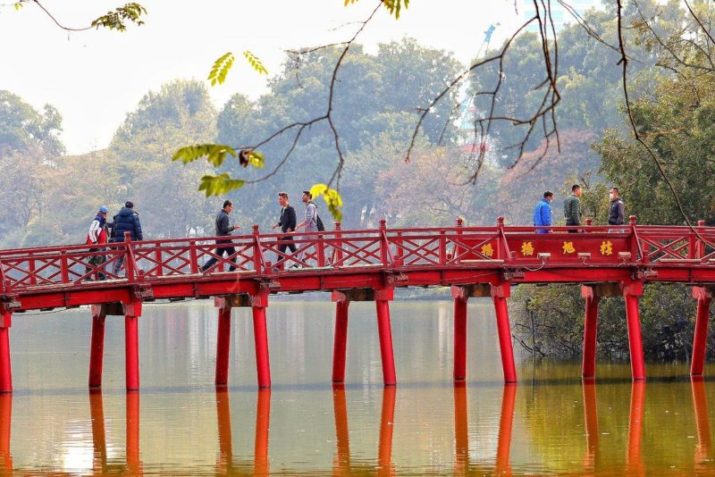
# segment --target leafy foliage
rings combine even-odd
[[[180,161],[186,164],[205,157],[209,163],[215,167],[221,166],[229,155],[233,157],[237,156],[235,149],[229,146],[220,144],[198,144],[183,147],[177,150],[172,157],[172,161]]]
[[[208,76],[208,79],[213,87],[218,84],[223,84],[227,75],[234,63],[235,57],[232,52],[227,52],[216,60],[213,65]]]
[[[126,31],[126,22],[134,23],[138,26],[143,25],[142,15],[146,15],[148,11],[140,4],[135,2],[131,2],[119,7],[96,19],[91,23],[91,27],[103,27],[111,30]]]
[[[227,173],[223,173],[218,175],[204,175],[201,179],[199,187],[199,191],[203,191],[207,197],[212,196],[219,196],[240,188],[244,186],[245,182],[244,180],[234,179]]]
[[[268,71],[263,64],[260,59],[251,52],[247,50],[243,51],[243,55],[251,66],[257,73],[262,74],[268,74]]]
[[[329,211],[334,219],[337,221],[342,221],[343,214],[342,213],[343,201],[337,190],[329,188],[326,184],[320,183],[318,184],[314,184],[310,189],[311,196],[314,198],[321,196],[325,201]]]
[[[383,5],[387,8],[390,14],[394,15],[396,19],[399,19],[401,11],[403,7],[406,9],[409,7],[410,0],[382,0]]]

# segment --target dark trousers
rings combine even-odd
[[[297,250],[297,249],[292,236],[285,236],[279,238],[278,244],[278,249],[281,253],[285,254],[286,251],[289,250],[294,254]],[[285,261],[286,258],[282,256],[279,256],[276,265],[278,265]]]
[[[215,253],[217,255],[222,258],[226,253],[229,256],[235,255],[236,251],[231,242],[221,241],[216,240],[217,247]],[[210,260],[205,263],[202,267],[202,271],[206,271],[216,263],[219,261],[216,257],[212,257]],[[232,257],[230,260],[235,264],[229,267],[229,271],[233,271],[236,269],[235,265],[236,261],[236,257]]]

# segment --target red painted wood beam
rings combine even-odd
[[[91,309],[92,317],[92,325],[90,349],[89,378],[89,389],[96,389],[101,388],[102,382],[104,348],[105,326],[106,315],[105,311],[101,305],[92,305]]]
[[[254,333],[257,373],[257,379],[259,388],[270,388],[271,384],[269,349],[266,319],[266,309],[268,305],[268,291],[263,291],[259,293],[251,296],[253,317]]]
[[[218,309],[218,320],[217,343],[215,379],[215,384],[218,388],[227,386],[228,380],[228,376],[231,336],[231,305],[224,302]]]
[[[625,300],[627,325],[631,363],[632,380],[646,380],[645,364],[642,341],[639,311],[639,299],[643,292],[643,282],[632,282],[623,284],[623,293]]]
[[[502,284],[493,286],[491,291],[496,313],[497,327],[503,369],[504,379],[506,383],[517,383],[517,378],[510,325],[509,320],[507,301],[510,295],[510,286],[507,282]]]
[[[138,391],[140,386],[139,357],[139,346],[138,321],[142,311],[142,303],[139,301],[133,301],[124,305],[125,323],[125,359],[126,387],[127,391]]]
[[[712,296],[710,289],[703,287],[693,287],[692,292],[693,297],[697,300],[697,311],[694,334],[690,374],[695,377],[699,377],[703,376],[706,353],[708,326]]]
[[[383,381],[385,386],[394,386],[396,383],[396,378],[390,316],[389,301],[393,299],[395,289],[389,288],[375,290],[375,295],[377,314],[377,321],[380,346],[383,375]]]
[[[599,298],[592,286],[582,286],[580,290],[585,301],[585,313],[582,366],[582,377],[587,380],[591,380],[595,378],[596,370],[597,346],[597,333],[598,311]]]
[[[338,294],[336,302],[336,316],[334,336],[333,364],[332,377],[333,383],[343,383],[345,380],[345,372],[347,345],[348,321],[348,311],[350,302],[345,296],[338,292],[335,293]]]

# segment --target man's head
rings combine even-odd
[[[289,198],[287,193],[285,192],[279,192],[278,196],[278,200],[279,204],[283,207],[287,206],[289,202]]]
[[[312,200],[312,196],[310,192],[311,191],[303,191],[302,200],[302,202],[307,203],[311,201]]]
[[[576,184],[574,184],[571,189],[574,196],[579,197],[582,195],[582,190],[580,185]]]
[[[125,203],[125,207],[131,209],[133,209],[134,205],[132,201],[126,201]]]
[[[617,199],[620,197],[620,193],[618,188],[616,187],[612,187],[610,190],[609,195],[612,201],[613,200]]]
[[[543,198],[548,201],[551,202],[553,199],[553,192],[549,191],[547,191],[543,194]]]
[[[108,208],[107,206],[103,205],[99,208],[98,212],[102,217],[106,217],[107,214],[109,209]]]
[[[223,204],[223,209],[226,213],[230,213],[233,209],[233,205],[231,201],[229,200],[225,200]]]

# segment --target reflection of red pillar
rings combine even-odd
[[[695,463],[697,468],[702,464],[707,465],[711,454],[712,444],[706,391],[704,382],[701,380],[692,380],[691,384],[693,404],[698,440],[695,452]]]
[[[106,469],[107,460],[105,428],[103,408],[103,397],[101,392],[90,392],[89,396],[91,420],[93,447],[93,452],[94,456],[93,461],[95,472],[99,474],[103,473]]]
[[[455,450],[456,455],[455,458],[456,465],[455,474],[461,475],[467,470],[469,462],[468,408],[467,395],[467,388],[463,385],[456,385],[454,388]]]
[[[585,300],[585,312],[584,331],[583,350],[582,375],[584,379],[591,379],[595,378],[597,350],[597,332],[598,310],[599,298],[595,292],[594,288],[589,286],[582,286],[581,289],[582,296]]]
[[[632,376],[632,380],[645,380],[646,378],[639,311],[639,298],[643,293],[643,283],[639,282],[634,282],[623,285],[623,292],[626,304],[626,313],[628,334]]]
[[[517,379],[509,319],[507,301],[510,295],[510,284],[505,283],[498,285],[493,285],[491,291],[496,313],[497,326],[503,369],[504,379],[506,383],[515,383]]]
[[[584,460],[584,469],[593,471],[596,463],[596,458],[598,450],[599,433],[597,407],[596,384],[592,383],[584,383],[582,388],[583,392],[583,397],[584,417],[587,443],[586,454]]]
[[[126,380],[126,387],[127,391],[135,391],[139,390],[139,348],[138,325],[138,320],[142,312],[142,303],[139,301],[133,301],[124,305],[125,323],[125,358]]]
[[[259,388],[270,388],[271,384],[270,367],[268,338],[266,322],[266,309],[268,305],[268,292],[262,291],[257,294],[251,296],[252,302],[255,348],[256,355],[257,377]]]
[[[336,433],[337,447],[336,464],[337,472],[333,472],[339,475],[348,475],[350,470],[350,450],[349,437],[348,416],[345,391],[343,385],[335,385],[333,388],[333,396],[334,416]]]
[[[629,420],[628,445],[626,460],[626,472],[632,475],[643,475],[645,470],[643,465],[642,458],[641,444],[642,440],[642,427],[645,410],[645,382],[641,381],[633,381],[631,389],[630,414]]]
[[[394,291],[391,287],[385,289],[375,290],[375,295],[377,312],[378,330],[379,336],[384,385],[388,386],[396,384],[396,377],[391,330],[389,300],[393,300]]]
[[[12,314],[8,311],[4,310],[0,310],[0,393],[7,393],[12,392],[12,384],[11,361],[9,334],[12,318]]]
[[[461,296],[454,296],[454,381],[464,381],[466,377],[467,336],[467,298],[462,291]]]
[[[258,392],[255,439],[254,456],[254,475],[268,475],[270,467],[269,462],[269,436],[270,414],[270,403],[271,393],[270,389],[260,389]]]
[[[13,467],[10,444],[11,440],[12,399],[12,394],[0,394],[0,459],[2,459],[2,464],[5,471],[11,472]]]
[[[394,417],[396,394],[396,388],[392,386],[386,386],[383,390],[383,394],[378,453],[378,476],[388,475],[392,475],[392,465],[391,461],[392,451],[392,443],[394,427]]]
[[[226,390],[217,390],[216,395],[217,423],[218,425],[219,451],[219,467],[224,470],[230,469],[232,462],[232,443],[231,420],[229,394]]]
[[[511,383],[504,386],[498,438],[496,461],[496,466],[497,474],[511,474],[510,457],[510,451],[516,393],[517,387]]]
[[[231,335],[231,306],[225,302],[219,307],[218,318],[217,345],[215,380],[216,387],[226,387],[228,380],[228,375]]]
[[[128,392],[126,395],[126,458],[129,471],[133,474],[137,474],[141,472],[140,450],[140,404],[139,393],[135,392]]]
[[[100,388],[102,383],[103,358],[106,313],[103,305],[92,305],[91,309],[92,315],[92,325],[90,351],[89,386],[91,389]]]
[[[705,359],[710,305],[712,298],[710,290],[704,287],[693,287],[692,292],[693,297],[697,299],[697,311],[693,343],[693,348],[690,374],[693,376],[703,376]]]
[[[346,347],[347,345],[348,317],[349,300],[343,295],[336,300],[336,317],[334,339],[333,366],[332,379],[333,383],[343,383],[345,379]]]

